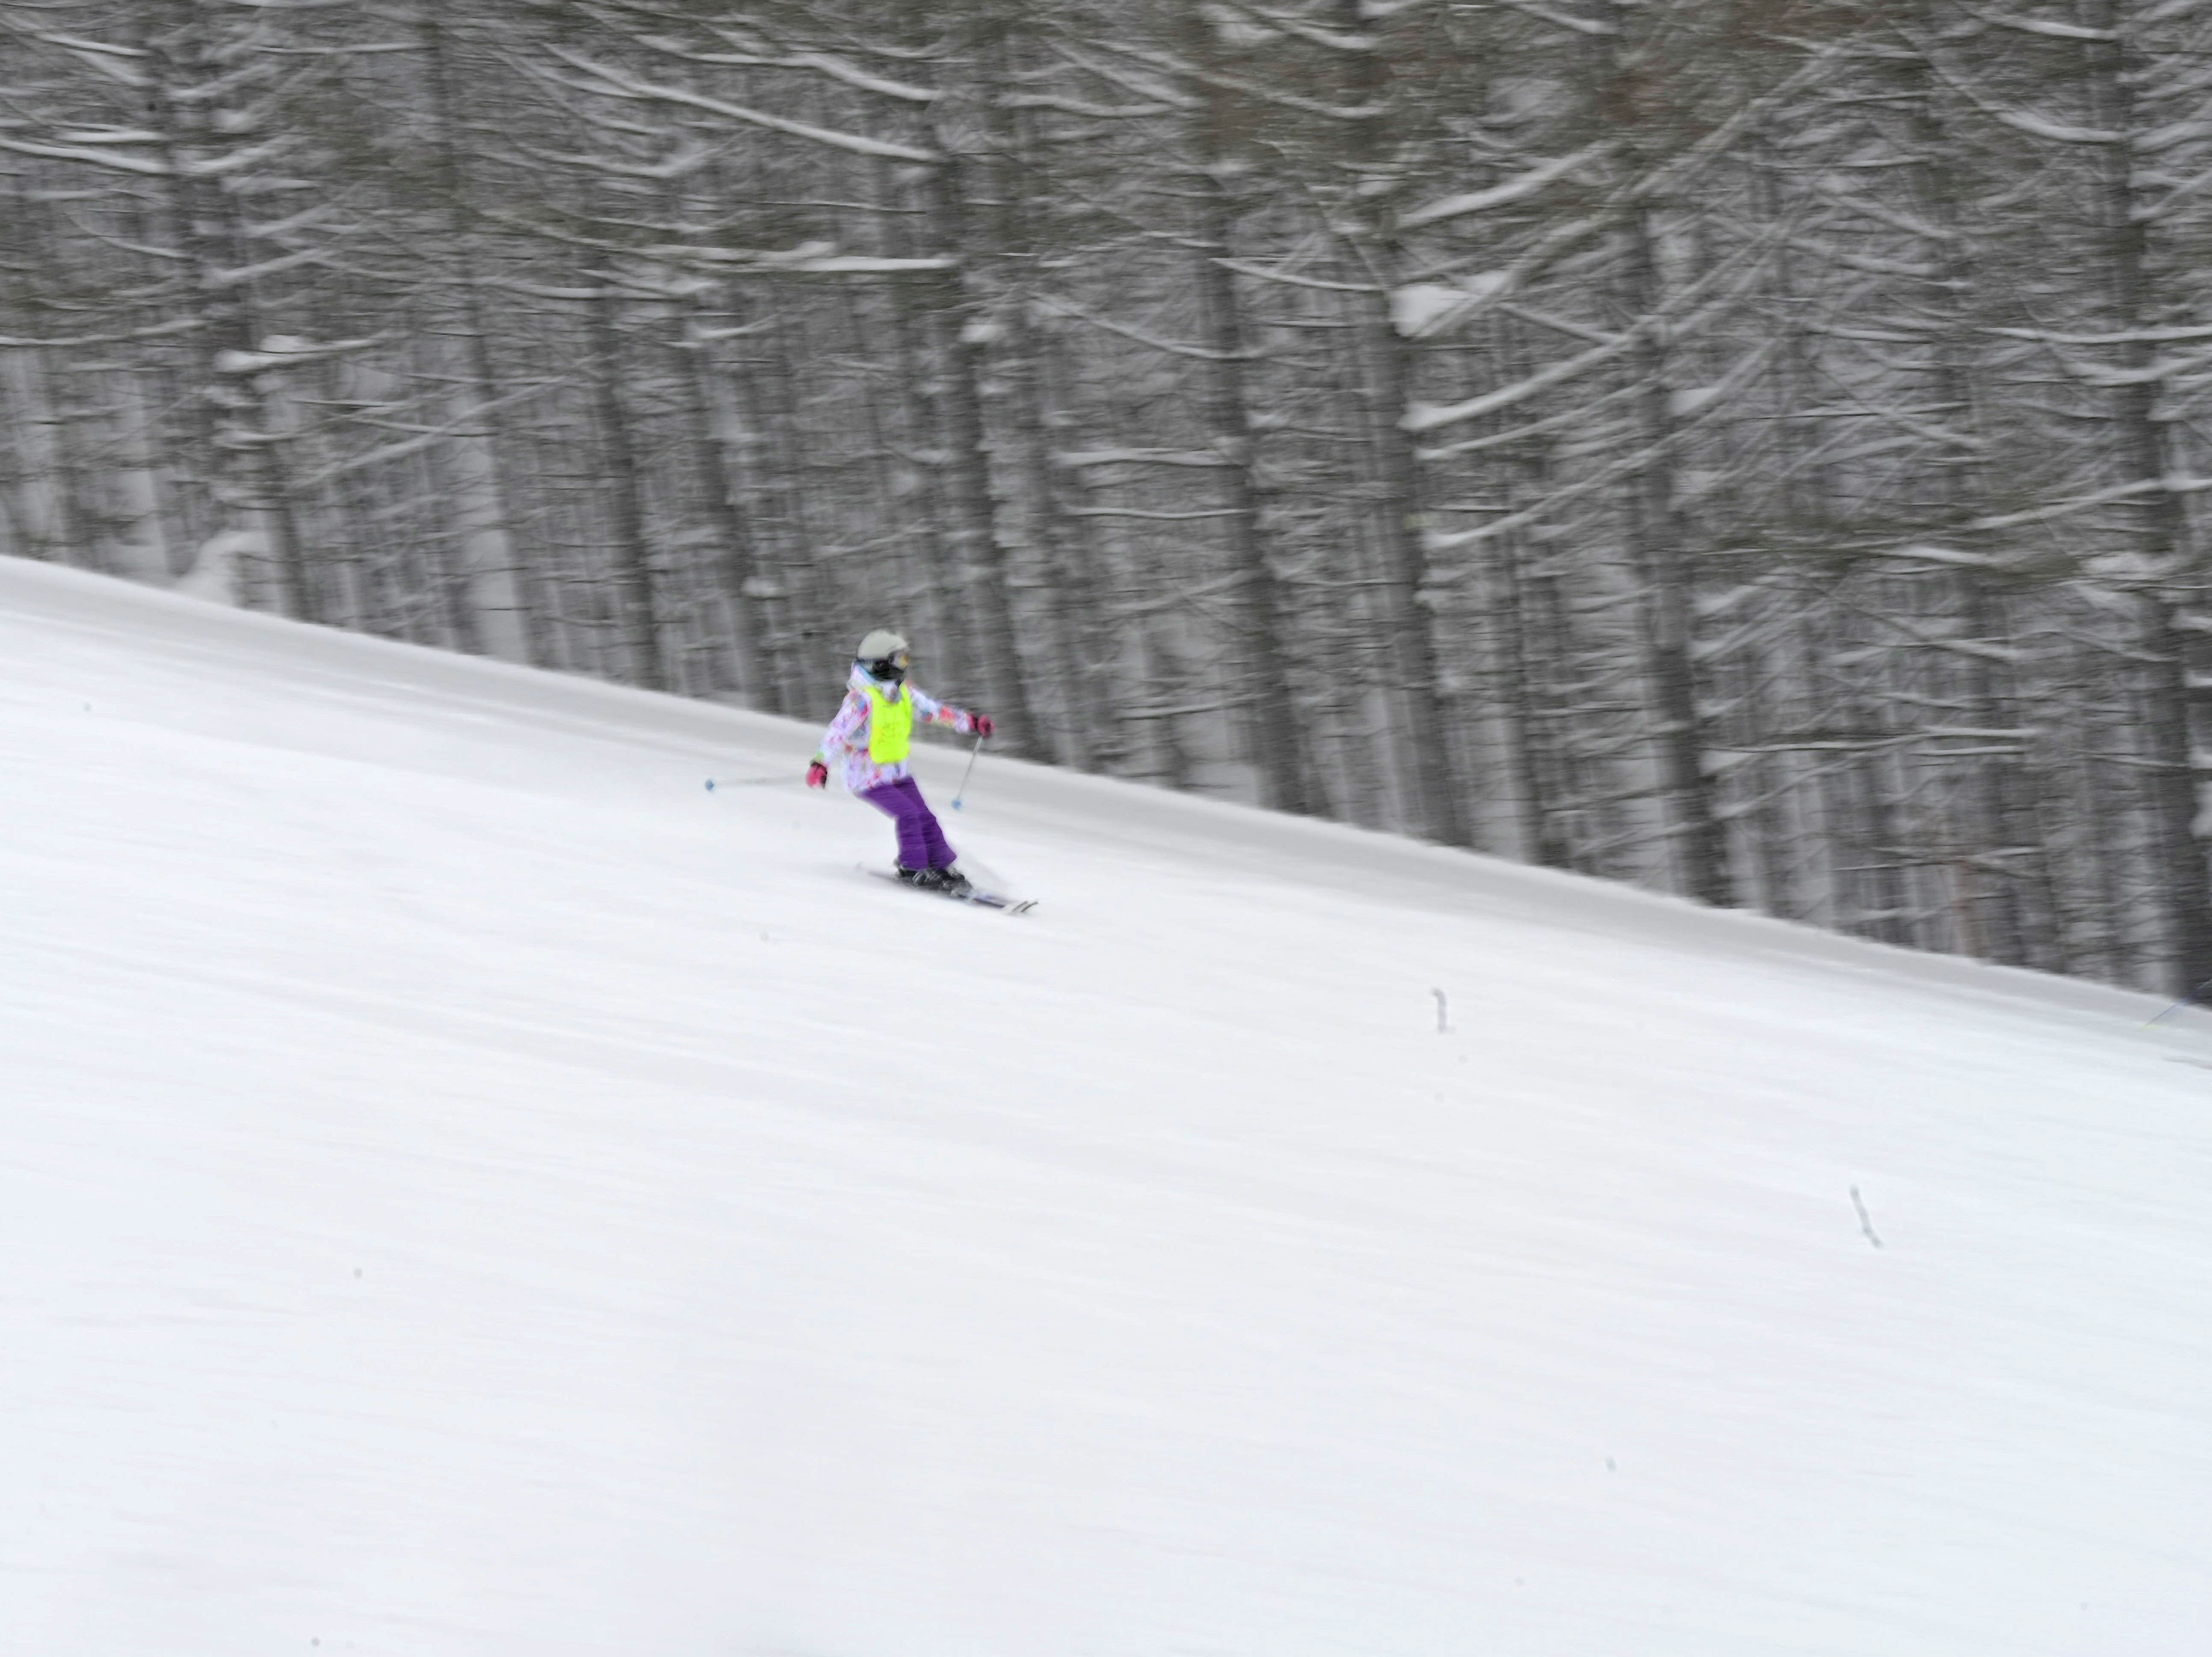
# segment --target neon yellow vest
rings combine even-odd
[[[908,756],[915,712],[910,695],[902,695],[894,701],[872,682],[863,687],[870,705],[869,758],[878,765],[903,762]]]

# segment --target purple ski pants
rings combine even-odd
[[[951,867],[956,855],[944,837],[940,825],[925,801],[916,781],[910,775],[866,791],[859,797],[894,819],[897,833],[899,865],[908,869],[940,869]]]

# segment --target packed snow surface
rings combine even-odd
[[[43,1657],[331,1653],[878,1657],[1358,1654],[2173,1657],[2212,1650],[2212,1023],[2140,997],[1880,949],[1477,858],[983,758],[953,837],[1042,907],[1019,920],[902,891],[856,872],[890,851],[884,819],[799,786],[813,728],[337,634],[25,564],[0,568],[0,1649]],[[943,804],[963,755],[936,750],[921,774]]]

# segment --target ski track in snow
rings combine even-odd
[[[0,562],[0,1647],[25,1654],[742,1654],[745,1657],[1212,1654],[2167,1657],[2212,1649],[2212,1023],[2118,992],[1903,953],[1463,855],[984,758],[950,834],[1042,907],[1020,920],[890,889],[853,871],[889,854],[880,818],[798,786],[814,728],[286,624],[40,566]],[[702,780],[783,770],[793,786],[707,793]],[[942,803],[965,755],[933,750],[920,770]]]

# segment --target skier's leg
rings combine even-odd
[[[912,808],[917,817],[924,840],[929,868],[949,869],[956,860],[956,854],[944,836],[940,823],[927,804],[915,779],[909,777],[901,780],[899,786],[910,792]]]
[[[904,868],[918,870],[931,867],[928,837],[917,818],[917,809],[925,816],[927,810],[902,791],[912,786],[908,779],[865,791],[860,797],[895,820],[898,844],[897,862]]]

